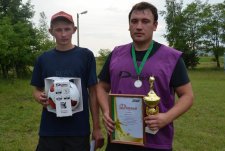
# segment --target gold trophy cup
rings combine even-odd
[[[147,96],[143,96],[145,97],[143,98],[146,105],[146,114],[149,115],[154,115],[158,113],[159,113],[159,107],[157,106],[160,100],[160,97],[156,95],[156,94],[153,89],[154,86],[153,86],[155,79],[153,76],[150,76],[149,80],[150,86],[150,90]],[[152,134],[156,134],[158,130],[156,131],[151,130],[150,128],[146,126],[145,128],[145,132]]]

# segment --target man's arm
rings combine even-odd
[[[169,110],[167,114],[168,114],[168,119],[169,117],[171,122],[176,119],[184,113],[188,111],[192,105],[193,104],[194,96],[191,84],[190,82],[182,86],[176,88],[175,91],[178,97],[178,100],[175,105],[171,110]]]
[[[114,127],[115,123],[114,122],[111,118],[110,116],[109,103],[109,96],[108,94],[110,90],[110,85],[107,83],[103,81],[100,81],[97,86],[97,95],[98,101],[100,105],[101,109],[103,113],[103,118],[104,124],[107,130],[107,132],[109,135],[114,131]]]
[[[89,94],[90,98],[89,98],[91,114],[92,116],[93,128],[92,139],[96,140],[95,141],[95,148],[101,148],[104,144],[104,138],[101,132],[101,130],[99,118],[99,106],[97,101],[96,92],[96,85],[92,86],[90,86],[89,89]]]
[[[187,112],[190,107],[191,107],[193,103],[194,97],[191,84],[190,82],[182,86],[176,88],[175,91],[179,98],[178,99],[175,105],[169,111],[165,113],[161,113],[154,115],[152,115],[145,117],[145,122],[150,128],[150,129],[154,131],[159,129],[170,123],[186,112]]]

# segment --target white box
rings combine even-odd
[[[72,114],[83,111],[83,101],[82,94],[81,79],[79,78],[74,78],[54,77],[50,77],[45,79],[45,92],[48,97],[48,101],[50,102],[50,105],[47,106],[47,110],[50,112],[56,113],[56,116],[59,117],[72,116]],[[76,101],[72,101],[73,103],[73,105],[71,105],[71,100],[76,98]]]

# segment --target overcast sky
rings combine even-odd
[[[77,21],[76,14],[87,10],[89,12],[87,14],[79,15],[80,36],[80,46],[88,48],[93,51],[94,54],[97,55],[100,49],[108,49],[112,50],[115,46],[131,42],[130,35],[128,29],[128,14],[130,10],[134,4],[144,0],[31,0],[31,4],[34,5],[35,17],[34,15],[33,21],[37,26],[39,21],[40,16],[39,14],[43,11],[46,15],[48,23],[50,22],[50,19],[53,14],[59,11],[63,11],[72,14],[76,25]],[[159,15],[158,26],[157,30],[154,34],[153,39],[159,42],[167,45],[167,41],[163,38],[163,34],[165,34],[165,28],[166,26],[163,17]],[[165,0],[145,0],[155,5],[159,10],[165,10]],[[223,0],[209,0],[210,4],[223,2]],[[77,44],[77,34],[75,33],[73,37],[73,44]],[[184,0],[185,5],[192,2],[194,0]],[[28,0],[23,0],[24,3]],[[201,0],[204,2],[206,0]]]

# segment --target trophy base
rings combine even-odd
[[[159,130],[154,131],[149,128],[150,127],[145,127],[145,132],[151,134],[155,135],[158,131]]]

